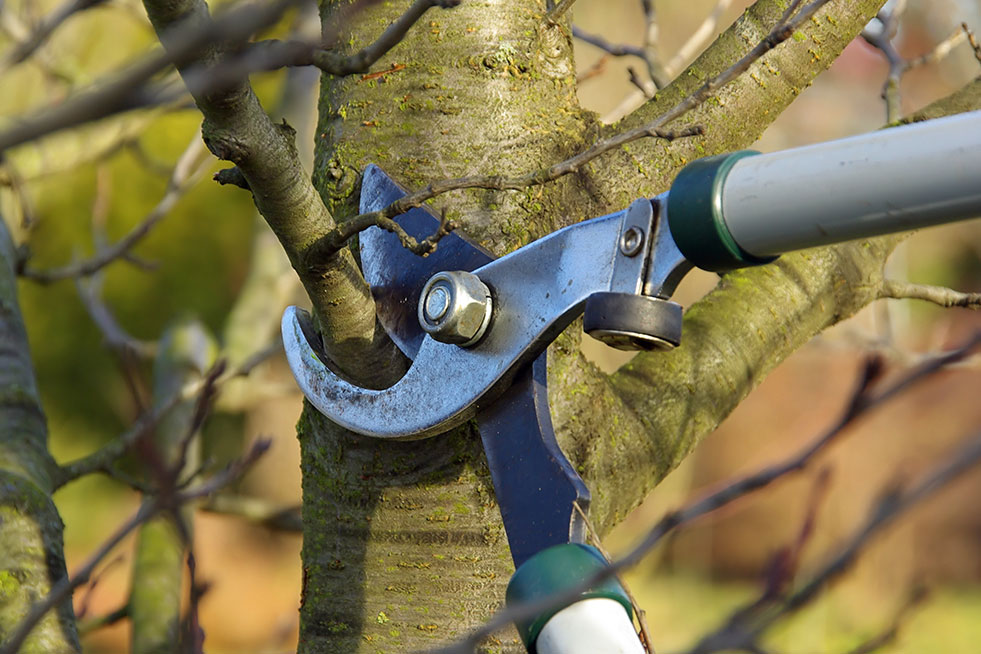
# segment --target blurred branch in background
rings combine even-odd
[[[654,2],[650,0],[641,0],[646,22],[644,44],[639,50],[630,46],[620,46],[626,54],[634,54],[636,50],[647,64],[649,81],[642,79],[634,73],[631,78],[638,80],[634,83],[638,88],[625,96],[614,109],[606,113],[601,120],[605,123],[613,123],[637,109],[675,77],[690,63],[699,52],[707,46],[722,26],[721,19],[732,4],[732,0],[718,0],[710,13],[685,42],[673,55],[667,63],[659,63],[658,53],[659,29]],[[585,41],[604,49],[600,42],[607,43],[598,37],[591,41],[582,34],[575,34]]]
[[[139,510],[107,539],[72,576],[59,582],[46,597],[36,603],[9,638],[0,645],[0,654],[15,654],[38,622],[55,606],[67,599],[72,591],[88,582],[96,567],[128,534],[159,514],[178,510],[194,501],[209,496],[237,479],[264,454],[269,443],[261,440],[255,442],[246,454],[212,477],[196,486],[183,490],[172,488],[165,494],[156,495],[142,504]]]
[[[4,73],[8,68],[24,62],[35,54],[38,48],[66,21],[74,15],[78,13],[102,4],[106,0],[66,0],[39,23],[32,32],[19,42],[5,55],[0,63],[0,76]]]
[[[900,92],[900,84],[902,76],[913,68],[940,61],[949,55],[954,48],[965,40],[966,30],[959,27],[927,53],[913,59],[907,59],[901,56],[895,46],[894,40],[898,31],[901,18],[906,8],[906,0],[899,0],[888,4],[878,13],[874,22],[876,26],[867,27],[862,33],[863,39],[882,53],[889,65],[889,72],[882,91],[882,97],[886,104],[886,122],[891,124],[899,120],[903,115]]]
[[[879,383],[885,372],[884,361],[875,355],[868,358],[850,399],[839,420],[823,434],[792,457],[730,482],[681,508],[664,515],[628,553],[614,560],[609,567],[580,584],[538,601],[509,607],[463,639],[447,647],[431,650],[440,654],[472,654],[486,638],[511,623],[521,621],[567,606],[581,598],[582,593],[635,564],[668,536],[703,517],[804,469],[868,412],[883,405],[904,391],[969,356],[981,342],[980,331],[960,348],[941,354],[887,382]],[[869,544],[872,537],[918,503],[981,461],[981,433],[971,435],[954,454],[938,465],[913,486],[887,489],[864,523],[845,546],[830,556],[827,563],[801,588],[792,592],[786,592],[787,579],[768,584],[761,597],[733,614],[721,628],[704,636],[693,650],[693,654],[730,650],[758,653],[765,651],[758,641],[776,622],[810,602],[832,581],[838,579]],[[799,552],[810,533],[813,517],[807,517],[796,546]],[[811,511],[815,511],[821,493],[816,493],[810,503]],[[780,574],[788,574],[796,566],[787,566]]]
[[[151,55],[159,66],[154,73],[145,75],[130,90],[137,94],[115,99],[119,111],[127,110],[127,103],[179,101],[159,110],[141,112],[91,126],[76,139],[82,144],[70,155],[51,146],[57,139],[51,138],[6,152],[5,165],[0,170],[0,184],[19,198],[25,222],[32,222],[36,198],[63,181],[58,175],[78,175],[78,170],[87,171],[98,165],[92,214],[94,257],[65,266],[42,268],[40,264],[60,261],[38,257],[38,268],[21,265],[24,276],[39,282],[51,282],[61,279],[77,279],[82,304],[109,348],[121,354],[121,366],[133,399],[135,420],[128,426],[100,430],[119,436],[83,457],[77,451],[65,457],[69,462],[53,472],[53,484],[56,488],[94,472],[103,472],[125,485],[148,494],[144,506],[154,506],[155,519],[148,522],[148,515],[141,510],[121,528],[130,531],[142,526],[146,532],[159,529],[173,546],[172,551],[190,553],[188,564],[191,570],[190,590],[185,580],[182,592],[192,599],[184,621],[184,642],[193,650],[201,648],[196,606],[206,588],[198,578],[196,553],[190,550],[190,518],[174,519],[180,511],[171,505],[200,508],[204,512],[233,516],[240,521],[228,520],[239,528],[242,522],[261,525],[275,531],[296,531],[300,526],[300,512],[295,504],[265,497],[266,488],[214,490],[202,495],[193,495],[194,488],[202,491],[210,482],[200,480],[207,470],[206,459],[196,465],[190,463],[191,440],[179,432],[177,460],[184,460],[180,472],[193,484],[182,488],[180,482],[169,484],[176,487],[163,493],[172,495],[171,500],[157,498],[162,481],[177,464],[157,452],[147,458],[147,444],[165,435],[167,422],[178,412],[200,404],[201,397],[220,391],[213,400],[217,409],[238,414],[254,410],[260,401],[294,389],[292,383],[279,380],[265,369],[257,371],[258,366],[278,354],[280,347],[276,336],[280,307],[295,298],[299,287],[282,248],[251,206],[238,214],[237,231],[251,233],[251,257],[235,260],[225,282],[241,289],[227,300],[207,300],[215,307],[207,322],[213,333],[222,335],[215,355],[229,362],[227,370],[209,380],[189,379],[150,400],[146,397],[146,363],[161,355],[157,342],[133,336],[130,332],[152,339],[160,336],[160,326],[150,318],[138,323],[133,317],[155,302],[164,303],[168,300],[163,294],[125,304],[113,295],[112,274],[125,267],[108,267],[109,263],[122,259],[144,268],[145,262],[131,253],[138,245],[154,253],[146,255],[162,265],[158,275],[166,274],[166,266],[189,266],[187,258],[168,260],[153,249],[153,239],[176,237],[160,233],[174,226],[175,219],[162,220],[179,203],[194,202],[192,190],[207,164],[197,135],[173,168],[162,162],[174,160],[173,153],[157,155],[161,143],[173,140],[178,147],[183,140],[171,139],[176,131],[165,121],[188,122],[179,110],[187,107],[186,91],[175,84],[176,78],[169,69],[174,59],[171,55]],[[384,36],[359,53],[360,59],[328,57],[318,50],[325,42],[319,33],[316,8],[306,2],[297,14],[293,33],[281,41],[269,40],[234,52],[217,67],[195,69],[191,78],[192,88],[207,90],[244,77],[250,73],[283,65],[293,66],[285,72],[284,99],[275,121],[283,116],[297,131],[302,160],[302,175],[308,177],[313,164],[309,151],[314,141],[311,105],[320,73],[315,67],[294,65],[319,58],[333,63],[323,64],[328,71],[330,66],[367,67],[385,47],[391,47],[391,40],[386,44]],[[55,48],[57,40],[78,27],[77,21],[68,19],[82,12],[82,5],[103,5],[99,13],[121,7],[131,16],[138,11],[136,3],[66,1],[35,21],[28,13],[41,11],[27,2],[23,19],[0,1],[0,31],[7,35],[17,34],[10,49],[0,54],[4,61],[18,49],[33,48],[24,65],[13,70],[8,66],[0,70],[7,75],[31,72],[58,82],[60,88],[75,86],[80,78],[75,73],[75,63],[67,67]],[[107,237],[109,193],[112,166],[117,166],[130,164],[170,176],[162,196],[146,194],[148,199],[162,198],[148,213],[146,204],[129,214],[143,219],[110,244]],[[720,0],[688,40],[663,64],[659,58],[659,25],[653,1],[641,1],[645,19],[643,45],[622,47],[624,54],[640,57],[647,67],[647,75],[654,80],[670,80],[715,35],[732,0]],[[767,607],[765,611],[757,609],[744,616],[745,621],[736,626],[746,634],[756,629],[761,633],[772,623],[763,620],[776,610],[783,617],[792,610],[776,607],[781,602],[806,601],[810,598],[793,599],[796,595],[790,587],[790,572],[800,568],[800,557],[817,512],[818,500],[812,499],[797,539],[785,551],[786,559],[775,562],[783,565],[763,593]],[[744,494],[800,469],[787,463],[779,474],[770,469],[736,483],[734,489],[720,491],[716,505],[696,504],[666,517],[667,522],[656,526],[666,530],[645,548],[653,547],[679,526],[685,526],[704,513],[732,503]],[[886,282],[881,297],[917,297],[942,304],[977,307],[977,293],[959,293],[946,288]],[[92,101],[90,118],[76,114],[72,121],[101,117],[98,96],[108,88],[101,81],[87,91],[65,98],[63,91],[52,93],[46,106],[57,106],[54,112],[65,111],[67,105],[85,108],[85,102]],[[853,650],[852,654],[872,651],[893,639],[908,610],[920,602],[923,596],[913,593],[889,628]],[[85,620],[79,625],[82,630],[97,629],[128,617],[142,621],[131,612],[137,590],[134,585],[134,599],[117,608],[117,603],[105,609],[105,616]],[[110,542],[123,536],[118,532],[102,544],[85,565],[80,567],[67,590],[55,589],[62,597],[93,575],[99,564],[95,557],[104,558],[112,548]],[[642,90],[631,91],[617,110],[624,114],[645,101],[656,89],[651,85]],[[906,63],[907,68],[944,57],[958,41],[952,37],[923,57]],[[127,454],[143,463],[157,459],[157,473],[140,477],[130,472]],[[243,42],[265,27],[260,26],[249,32],[239,23],[209,34],[224,38],[241,33]],[[142,556],[134,565],[133,579],[149,579],[153,562]],[[173,629],[173,599],[167,610],[152,609],[166,631]],[[866,522],[891,520],[882,516],[889,508],[883,502]],[[0,142],[19,127],[10,120],[0,131]],[[910,498],[923,485],[895,492],[894,498]],[[54,223],[50,201],[44,203],[44,218],[49,226]],[[138,191],[128,190],[130,180],[127,176],[116,194],[145,192],[141,186]],[[43,352],[52,345],[41,337],[31,344]],[[177,574],[169,578],[171,593],[182,583]],[[417,10],[425,5],[444,6],[454,3],[418,2],[412,5]],[[825,448],[822,444],[801,463],[800,468]],[[640,87],[647,83],[642,72],[634,74]],[[66,421],[64,413],[55,422],[63,432]],[[759,646],[750,633],[743,641],[750,646]],[[105,388],[106,403],[119,399],[109,397],[115,389]],[[107,85],[121,92],[125,90],[116,77],[115,87],[112,82]],[[176,555],[160,569],[172,570]],[[814,485],[815,498],[823,491],[824,486]],[[946,366],[965,365],[965,359],[957,363],[945,362]],[[243,237],[239,251],[244,253],[247,239]],[[256,85],[271,86],[269,80],[259,80]],[[210,269],[198,273],[201,277],[215,273]],[[59,291],[56,285],[44,292],[55,294]],[[178,497],[186,498],[192,504],[180,504]],[[59,600],[47,598],[45,604],[57,604]],[[205,37],[199,34],[199,46],[204,47]],[[835,578],[836,573],[826,573],[826,581]],[[252,214],[252,221],[242,222],[242,217]],[[981,57],[972,35],[967,36]],[[150,634],[153,630],[147,627],[137,630]],[[879,527],[869,526],[869,537]],[[417,21],[424,13],[424,9],[412,18]],[[25,113],[24,117],[29,124],[33,116]],[[42,28],[49,30],[38,41]],[[383,76],[369,81],[383,83]],[[921,361],[918,356],[910,355],[909,360]],[[271,29],[282,30],[283,25],[274,25]],[[69,194],[77,187],[65,186]],[[908,506],[903,504],[897,511],[906,511]],[[143,72],[151,70],[143,61]],[[133,69],[127,68],[122,74],[127,76]],[[110,530],[105,528],[100,535],[100,539]],[[359,7],[370,3],[360,2],[353,5]],[[764,479],[767,474],[775,475],[771,480]],[[52,186],[42,185],[47,180],[53,182]],[[224,20],[220,13],[214,22]],[[103,284],[107,274],[111,283]],[[268,433],[263,430],[251,430],[255,433]],[[563,4],[568,8],[572,3],[567,0]],[[146,606],[159,607],[153,601]],[[621,48],[613,43],[609,49]],[[73,424],[71,437],[76,438]],[[68,249],[55,250],[55,255]],[[75,137],[77,132],[63,135]],[[89,19],[79,17],[79,23]]]
[[[193,136],[187,147],[174,166],[164,196],[133,230],[115,243],[107,246],[97,243],[95,257],[58,268],[45,270],[36,270],[23,263],[19,275],[27,279],[45,284],[68,279],[91,276],[114,261],[121,260],[132,262],[130,250],[147,236],[156,224],[168,215],[179,199],[203,177],[214,161],[205,149],[199,130]]]

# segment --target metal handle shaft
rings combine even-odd
[[[671,228],[683,253],[706,247],[706,241],[721,241],[724,252],[701,265],[698,252],[692,259],[698,266],[720,270],[762,263],[783,252],[902,231],[981,216],[981,112],[975,112],[774,153],[751,156],[747,151],[697,161],[681,172],[668,198]],[[704,200],[687,197],[700,192]]]

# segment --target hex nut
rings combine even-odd
[[[490,290],[475,274],[463,271],[447,271],[438,273],[427,282],[421,293],[417,312],[421,327],[436,340],[466,347],[473,345],[483,336],[490,321],[492,305]]]

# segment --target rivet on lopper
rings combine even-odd
[[[636,256],[641,250],[644,243],[644,235],[643,230],[636,226],[632,226],[623,232],[620,239],[619,248],[622,254],[628,257]]]

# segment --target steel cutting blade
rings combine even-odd
[[[378,318],[395,343],[410,359],[414,360],[425,335],[417,320],[417,305],[422,288],[433,274],[447,270],[474,270],[494,259],[485,249],[454,232],[442,238],[434,251],[424,258],[405,249],[395,234],[374,226],[360,233],[360,249],[363,274],[371,289],[376,302]],[[407,193],[377,165],[372,164],[365,169],[362,180],[360,212],[365,213],[383,209]],[[395,221],[412,237],[421,240],[432,234],[440,225],[440,219],[425,208],[416,208],[396,217]]]

